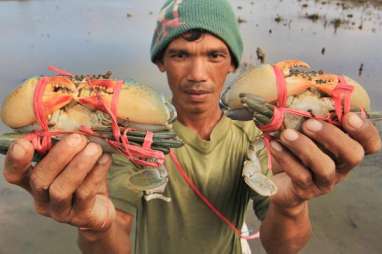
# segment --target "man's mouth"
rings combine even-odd
[[[195,102],[199,102],[203,101],[208,97],[209,91],[201,90],[189,90],[185,91],[185,93],[190,100]]]

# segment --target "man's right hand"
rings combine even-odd
[[[59,222],[66,223],[93,231],[100,232],[108,229],[116,217],[116,211],[111,201],[108,197],[107,188],[107,173],[111,163],[111,158],[108,154],[103,154],[100,146],[94,143],[89,143],[85,137],[78,134],[72,134],[63,138],[60,142],[53,146],[47,155],[38,163],[32,167],[32,160],[34,149],[32,145],[29,141],[22,139],[15,141],[11,146],[6,156],[3,173],[5,178],[9,183],[19,185],[28,191],[32,196],[34,200],[36,210],[39,214],[50,217]]]

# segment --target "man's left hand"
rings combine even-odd
[[[272,155],[276,171],[273,179],[279,189],[278,193],[272,197],[272,203],[279,208],[289,212],[299,207],[308,200],[326,193],[330,192],[337,183],[343,180],[348,173],[363,160],[365,154],[370,154],[378,152],[381,148],[381,141],[378,130],[369,120],[361,118],[354,113],[349,113],[344,116],[341,129],[329,123],[312,119],[305,121],[301,133],[291,129],[284,130],[281,134],[279,142],[272,141]]]

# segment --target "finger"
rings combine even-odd
[[[281,142],[305,165],[305,167],[311,170],[313,174],[313,180],[317,186],[319,188],[324,192],[330,191],[336,180],[336,174],[335,165],[332,159],[328,155],[321,151],[319,147],[308,137],[292,129],[288,129],[283,131],[280,137]]]
[[[29,168],[30,170],[34,151],[33,145],[28,141],[24,139],[18,139],[11,145],[5,159],[3,175],[7,182],[18,185],[24,188],[29,191],[30,190],[28,181],[29,177]]]
[[[87,223],[83,225],[80,229],[85,230],[89,229],[93,231],[104,231],[108,229],[110,227],[116,216],[116,210],[111,200],[106,196],[100,194],[96,194],[95,200],[91,213],[91,215],[87,221]]]
[[[366,154],[370,154],[378,152],[381,148],[381,140],[378,129],[372,124],[370,120],[360,118],[357,114],[350,112],[344,116],[343,123],[343,127],[345,131],[362,145],[364,149]]]
[[[101,194],[106,195],[106,190],[105,186],[107,185],[107,173],[111,165],[111,158],[109,154],[104,154],[99,160],[92,171],[90,172],[80,186],[76,191],[75,196],[74,207],[76,214],[87,211],[91,211],[94,204],[96,194]]]
[[[312,173],[303,166],[299,160],[279,143],[275,141],[271,141],[271,145],[272,149],[271,150],[272,156],[278,163],[282,168],[283,171],[287,174],[294,185],[295,185],[295,189],[302,190],[298,193],[296,193],[300,198],[302,200],[307,200],[311,198],[320,192],[315,185],[313,180]],[[285,186],[282,187],[285,188]]]
[[[100,146],[94,143],[90,143],[79,153],[73,159],[59,175],[55,179],[49,188],[49,205],[51,217],[60,222],[66,222],[70,219],[70,215],[72,211],[72,195],[84,180],[87,175],[92,169],[101,155],[102,154],[102,150]]]
[[[87,142],[85,137],[77,134],[72,134],[67,136],[61,141],[52,147],[48,154],[37,164],[31,174],[30,179],[30,184],[33,195],[35,201],[36,209],[41,209],[46,206],[49,200],[48,189],[50,185],[56,177],[66,166],[73,158],[74,156],[84,148]]]
[[[321,121],[311,119],[306,121],[303,125],[303,129],[304,133],[323,146],[327,150],[334,155],[337,166],[337,172],[340,174],[346,175],[350,170],[356,166],[363,160],[364,156],[364,152],[363,148],[360,143],[359,143],[334,125]]]
[[[273,175],[279,174],[284,172],[283,171],[282,167],[279,163],[278,161],[273,158],[269,158],[271,161],[271,171]]]

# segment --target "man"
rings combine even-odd
[[[218,104],[226,76],[238,67],[242,51],[242,43],[233,12],[227,0],[181,0],[165,2],[153,39],[151,55],[159,70],[166,73],[178,116],[174,129],[186,144],[174,152],[187,173],[211,202],[223,212],[236,226],[241,227],[248,200],[254,198],[254,211],[262,221],[260,236],[265,249],[270,253],[296,253],[305,245],[309,238],[311,230],[307,204],[308,200],[331,191],[336,184],[342,180],[352,168],[362,161],[364,154],[377,152],[382,147],[377,129],[368,121],[351,113],[344,115],[343,130],[324,122],[312,120],[305,121],[302,133],[289,129],[282,132],[280,140],[272,142],[272,155],[276,164],[273,179],[279,188],[278,193],[268,200],[250,191],[241,179],[241,169],[247,147],[260,134],[252,122],[235,122],[223,116]],[[119,157],[113,158],[114,165],[109,174],[109,192],[107,186],[106,174],[111,165],[110,155],[102,154],[100,146],[88,142],[84,137],[74,134],[67,137],[53,147],[46,157],[31,170],[32,145],[24,140],[18,140],[12,145],[5,162],[4,176],[9,182],[20,185],[31,193],[38,213],[79,228],[79,246],[84,253],[241,253],[240,239],[200,201],[177,173],[173,162],[168,157],[165,164],[169,174],[169,183],[164,193],[173,199],[168,203],[162,200],[145,201],[140,193],[129,190],[125,183],[130,164]],[[323,146],[335,157],[335,161],[318,147]]]

